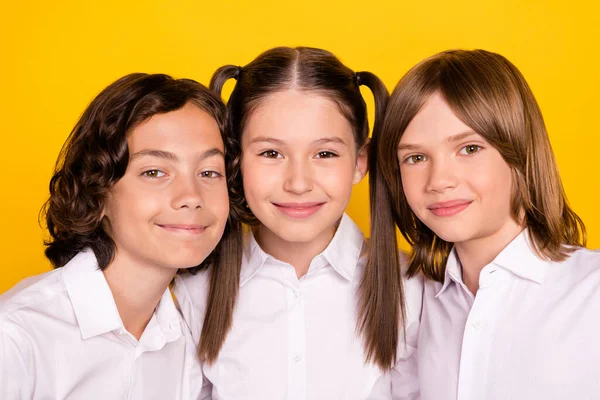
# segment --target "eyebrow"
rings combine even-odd
[[[446,142],[450,143],[460,141],[466,138],[475,135],[479,135],[474,131],[471,130],[451,136],[445,139],[445,143]],[[416,144],[405,143],[403,144],[399,144],[398,146],[398,150],[414,150],[419,148],[420,146]]]
[[[139,158],[137,157],[147,156],[160,158],[175,162],[180,161],[176,154],[166,151],[151,149],[146,149],[135,153],[131,155],[130,159]],[[200,154],[199,161],[202,161],[208,158],[215,156],[220,156],[224,158],[224,152],[217,148],[212,148]]]
[[[347,145],[345,141],[342,138],[338,137],[328,137],[320,139],[314,141],[313,143],[318,144],[334,143],[338,143],[343,145]]]
[[[282,145],[284,143],[282,140],[270,137],[260,136],[253,138],[250,142],[250,144],[260,142],[264,142]]]
[[[135,153],[130,156],[130,159],[138,158],[139,157],[147,156],[165,159],[171,161],[178,161],[178,157],[173,153],[165,151],[159,150],[150,149],[146,149]]]
[[[260,142],[264,142],[271,143],[279,145],[283,145],[286,143],[282,140],[270,137],[260,136],[259,137],[253,138],[250,142],[250,144]],[[311,143],[318,144],[333,143],[337,143],[347,145],[345,141],[341,138],[333,136],[335,137],[327,137],[316,140]]]

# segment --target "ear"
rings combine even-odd
[[[363,147],[358,151],[353,181],[353,184],[357,184],[364,178],[368,171],[368,157],[370,142],[370,138],[367,138],[367,140]]]

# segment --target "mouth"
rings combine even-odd
[[[439,217],[447,217],[456,215],[460,213],[466,209],[473,202],[469,200],[453,200],[451,201],[435,203],[427,207],[433,214]]]
[[[303,203],[272,203],[281,213],[289,217],[299,219],[307,218],[311,216],[321,209],[325,202],[305,202]]]
[[[171,232],[185,234],[189,234],[194,235],[203,233],[208,227],[207,225],[191,224],[155,224],[165,230]]]

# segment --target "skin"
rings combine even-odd
[[[104,227],[116,244],[116,253],[114,259],[104,272],[126,329],[138,339],[149,321],[161,297],[179,268],[189,268],[199,265],[217,245],[223,233],[229,211],[224,158],[224,147],[216,121],[208,114],[190,102],[181,109],[168,113],[155,115],[132,130],[128,138],[130,159],[125,175],[111,188],[104,211]]]
[[[479,285],[479,273],[489,263],[524,229],[511,215],[512,174],[510,168],[497,150],[456,116],[439,93],[434,93],[425,103],[419,112],[409,124],[400,140],[397,153],[402,177],[402,185],[409,204],[415,215],[439,237],[454,244],[463,268],[463,281],[472,293],[476,295]]]
[[[250,209],[262,224],[255,235],[264,251],[294,267],[299,278],[308,271],[312,258],[324,250],[332,239],[340,219],[349,202],[353,185],[359,182],[366,174],[367,161],[365,148],[357,152],[352,128],[335,103],[322,94],[294,89],[274,93],[265,98],[250,115],[242,136],[242,161],[241,165],[245,195]]]

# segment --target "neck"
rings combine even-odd
[[[476,296],[479,286],[479,277],[482,269],[494,260],[503,249],[516,237],[523,231],[524,227],[511,219],[508,223],[499,230],[491,235],[486,236],[455,244],[456,251],[462,267],[462,278],[464,283],[472,294]]]
[[[304,276],[308,271],[310,264],[314,257],[324,251],[331,241],[335,233],[337,226],[332,227],[331,229],[324,232],[319,236],[308,242],[291,242],[282,238],[271,231],[262,224],[255,232],[255,236],[258,243],[264,251],[279,260],[292,265],[296,272],[298,278]]]
[[[151,318],[163,294],[175,275],[176,270],[141,263],[123,252],[117,251],[114,259],[103,272],[114,298],[120,316],[126,330],[139,340],[143,332]]]

